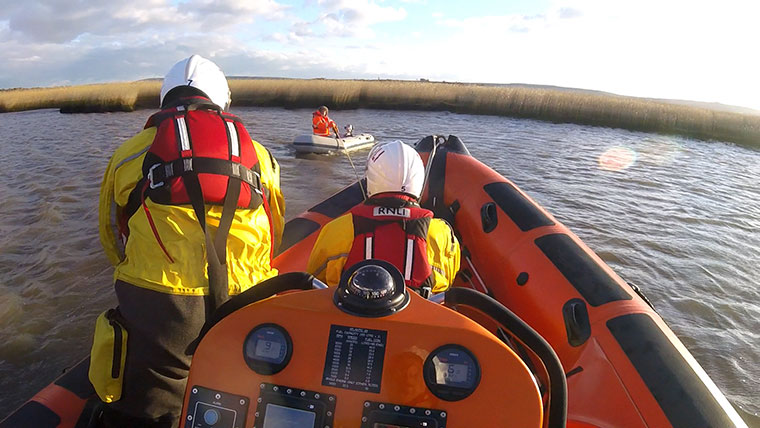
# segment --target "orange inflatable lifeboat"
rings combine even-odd
[[[97,396],[88,378],[89,356],[75,366],[69,369],[57,379],[40,391],[32,398],[0,422],[0,428],[57,428],[87,428],[94,408],[98,401]]]
[[[206,323],[193,358],[180,427],[278,428],[545,427],[746,427],[734,409],[639,291],[625,283],[571,232],[508,180],[472,157],[458,137],[429,136],[415,145],[426,162],[429,176],[422,204],[450,222],[463,245],[462,266],[454,287],[427,300],[405,289],[400,273],[384,261],[367,260],[349,268],[338,287],[329,289],[303,272],[320,227],[363,201],[360,183],[354,183],[286,224],[281,251],[273,263],[282,273],[227,301]],[[87,379],[86,359],[1,422],[0,428],[23,426],[46,427],[88,427],[93,406],[98,402]]]
[[[568,426],[609,427],[742,427],[746,425],[724,396],[637,288],[631,286],[617,275],[576,236],[511,182],[470,155],[458,137],[428,136],[415,144],[429,170],[428,184],[422,198],[422,205],[450,222],[458,235],[463,248],[462,267],[455,286],[470,288],[493,297],[516,314],[545,338],[556,352],[565,370],[568,392]],[[320,227],[362,201],[360,183],[355,183],[287,223],[282,252],[274,262],[282,272],[303,270]]]

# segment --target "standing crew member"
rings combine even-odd
[[[211,61],[194,55],[175,64],[164,78],[160,94],[161,110],[149,118],[143,131],[121,145],[115,152],[104,175],[100,193],[99,234],[107,256],[115,267],[115,290],[119,306],[102,314],[97,320],[89,376],[101,400],[106,403],[102,416],[104,425],[112,427],[177,427],[191,358],[186,349],[197,337],[208,315],[231,295],[237,294],[278,273],[270,264],[273,251],[280,241],[283,228],[284,201],[279,187],[279,165],[266,148],[252,140],[239,118],[227,112],[231,96],[224,73]]]
[[[328,108],[325,106],[320,106],[317,110],[313,112],[313,132],[315,135],[326,136],[331,137],[330,130],[334,130],[336,137],[341,137],[337,126],[335,122],[331,120],[328,116]]]
[[[344,270],[362,260],[373,258],[388,261],[398,268],[404,276],[406,285],[418,290],[425,289],[440,293],[450,287],[460,266],[460,245],[446,220],[434,218],[432,212],[419,206],[418,200],[421,195],[425,172],[420,156],[413,148],[400,141],[394,141],[386,144],[375,146],[369,153],[366,172],[368,199],[348,213],[331,221],[322,228],[308,261],[307,271],[330,286],[337,285]]]

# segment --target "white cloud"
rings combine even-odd
[[[90,2],[83,0],[74,0],[67,2],[61,2],[49,0],[32,0],[4,5],[3,19],[7,20],[14,37],[20,40],[35,42],[61,43],[70,41],[85,33],[104,35],[142,31],[150,26],[168,25],[177,22],[187,22],[187,15],[182,14],[158,1],[147,1],[140,5],[111,1]]]
[[[629,95],[706,100],[730,99],[741,105],[760,105],[760,89],[752,76],[760,75],[760,61],[754,59],[754,42],[760,39],[760,28],[754,21],[760,14],[760,2],[751,4],[730,0],[726,3],[640,0],[634,3],[580,0],[555,2],[554,7],[542,14],[530,16],[518,15],[490,16],[439,20],[438,24],[449,29],[440,33],[440,41],[434,45],[417,45],[411,37],[403,52],[387,47],[384,57],[396,56],[402,65],[389,63],[385,71],[435,79],[479,82],[544,84],[602,90]],[[440,63],[441,58],[448,58],[445,67],[429,67],[431,63]]]
[[[707,2],[642,0],[629,4],[594,1],[565,1],[582,12],[582,16],[572,22],[560,22],[543,36],[562,41],[554,52],[569,66],[564,74],[566,81],[589,88],[603,89],[625,94],[669,98],[699,98],[709,101],[730,93],[736,94],[733,102],[759,104],[739,95],[743,92],[755,96],[760,95],[746,69],[757,71],[757,61],[747,54],[751,41],[760,38],[760,30],[754,20],[760,11],[760,3],[729,0],[721,3]]]
[[[275,15],[279,18],[289,7],[280,4],[273,0],[259,0],[255,1],[249,0],[188,0],[181,4],[180,8],[194,11],[201,15],[216,13],[231,15]]]
[[[204,29],[213,31],[243,23],[252,23],[256,18],[275,19],[281,19],[289,8],[272,0],[261,0],[257,1],[245,0],[189,0],[181,5],[180,9],[188,11],[195,21],[201,22]]]
[[[571,7],[564,7],[566,8],[561,8],[557,11],[558,15],[561,19],[569,19],[578,18],[582,16],[583,16],[583,12],[581,10],[575,9]]]
[[[204,34],[189,35],[183,34],[173,38],[166,37],[134,40],[121,40],[121,43],[110,43],[111,38],[100,38],[89,47],[91,36],[86,37],[80,47],[75,49],[68,45],[56,44],[20,44],[16,42],[0,43],[0,47],[6,57],[4,66],[0,71],[0,87],[27,87],[73,83],[76,84],[109,81],[126,81],[163,76],[173,63],[180,59],[196,53],[204,56],[216,62],[227,72],[227,68],[235,68],[235,72],[245,75],[245,67],[250,67],[250,63],[244,62],[239,66],[228,59],[247,54],[240,47],[240,42],[233,37]],[[30,67],[30,61],[36,58],[34,65]]]
[[[374,37],[374,33],[371,27],[376,24],[384,22],[401,21],[407,16],[404,8],[384,7],[371,0],[321,0],[317,2],[322,10],[320,17],[311,24],[320,25],[324,27],[324,34],[331,36],[349,37],[370,38]]]
[[[463,19],[447,19],[438,21],[437,24],[460,32],[459,36],[463,35],[471,39],[479,39],[483,40],[498,39],[509,36],[510,33],[516,32],[521,33],[541,30],[547,26],[547,17],[542,16],[505,15],[507,16],[491,16],[475,17]]]
[[[29,0],[22,3],[6,0],[0,0],[0,48],[4,57],[4,64],[0,72],[0,87],[37,86],[64,83],[87,83],[101,81],[126,80],[160,76],[178,59],[196,53],[213,58],[241,50],[243,42],[225,34],[234,34],[233,27],[262,17],[268,19],[285,16],[286,7],[272,0],[251,1],[245,0],[189,0],[183,3],[175,3],[168,0],[142,0],[130,2],[103,0],[96,2],[73,0],[66,2],[51,0]]]
[[[168,0],[143,0],[127,2],[116,0],[101,0],[94,2],[87,0],[71,0],[64,2],[53,0],[34,0],[16,2],[5,0],[0,3],[0,20],[6,20],[16,39],[37,42],[64,43],[86,34],[107,35],[134,33],[217,31],[260,18],[274,19],[282,17],[287,7],[272,0],[249,1],[243,0],[190,0],[175,5]]]
[[[755,22],[760,13],[760,2],[728,0],[719,3],[690,0],[639,0],[631,3],[603,0],[553,0],[551,8],[534,15],[515,14],[446,19],[440,4],[426,12],[435,17],[434,25],[399,31],[408,17],[400,1],[374,0],[315,0],[299,10],[271,0],[157,0],[113,1],[0,0],[0,48],[5,62],[0,69],[0,87],[27,86],[136,79],[161,76],[178,59],[196,53],[212,58],[229,74],[286,77],[374,78],[378,77],[500,83],[531,83],[595,89],[630,95],[708,100],[760,107],[760,85],[755,84],[760,68],[753,45],[760,39],[760,28]],[[394,34],[382,34],[385,23],[392,23]]]

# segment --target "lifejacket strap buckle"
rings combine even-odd
[[[154,183],[154,170],[160,166],[162,165],[159,163],[155,163],[157,164],[152,165],[149,170],[147,176],[149,183],[150,190],[151,189],[155,189],[164,185],[163,181],[156,183]]]
[[[432,288],[429,286],[422,286],[417,290],[420,296],[426,299],[430,298],[432,294]]]

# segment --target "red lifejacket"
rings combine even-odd
[[[208,272],[211,294],[215,296],[214,307],[220,305],[227,297],[226,246],[227,236],[237,208],[255,209],[263,204],[273,234],[272,221],[266,191],[262,185],[260,163],[250,136],[239,118],[222,110],[204,97],[191,97],[180,100],[180,105],[162,110],[149,118],[144,128],[157,127],[156,135],[144,158],[142,169],[143,177],[131,194],[123,216],[127,220],[142,206],[157,242],[168,258],[173,261],[161,240],[145,201],[146,196],[157,204],[176,205],[191,204],[206,235]],[[220,222],[214,240],[206,229],[205,204],[223,205]]]
[[[433,215],[432,211],[422,208],[410,198],[393,196],[385,198],[372,198],[351,210],[354,232],[354,240],[345,265],[344,271],[360,261],[372,258],[387,261],[399,269],[404,277],[406,285],[417,289],[421,287],[432,287],[433,283],[432,269],[427,256],[427,232]]]
[[[191,173],[198,174],[204,203],[223,206],[231,178],[241,180],[242,184],[236,203],[236,207],[254,209],[263,203],[264,198],[261,182],[259,160],[252,144],[244,144],[252,140],[239,118],[223,111],[203,98],[199,98],[193,103],[163,110],[151,116],[144,127],[157,127],[157,132],[143,162],[143,174],[149,184],[145,194],[157,203],[175,205],[191,203],[184,181],[179,178]]]

